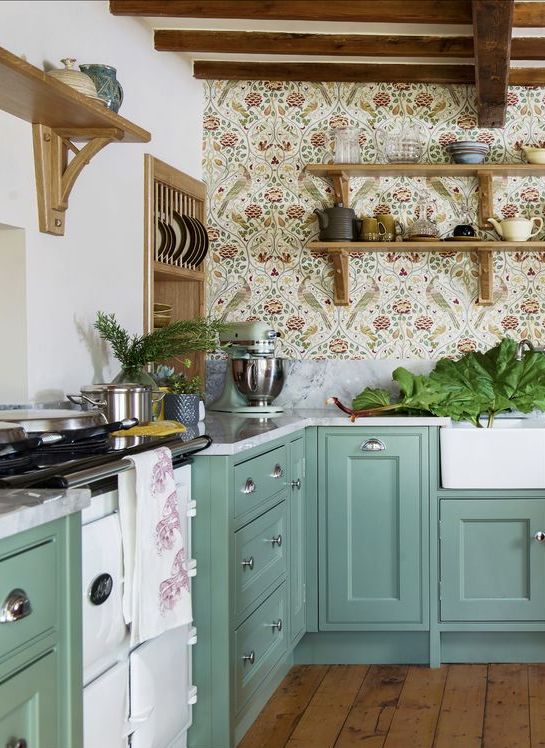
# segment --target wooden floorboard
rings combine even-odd
[[[545,748],[545,665],[493,664],[489,665],[452,665],[433,670],[425,667],[393,665],[367,665],[295,666],[288,674],[241,743],[238,748]]]

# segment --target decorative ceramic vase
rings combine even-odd
[[[87,64],[79,66],[81,71],[89,76],[95,84],[98,97],[104,101],[109,109],[117,113],[123,101],[123,90],[116,77],[116,69],[110,66],[101,64]]]
[[[200,396],[193,394],[182,394],[166,393],[164,400],[164,418],[167,420],[174,420],[186,424],[196,424],[199,420],[199,410]]]
[[[48,76],[57,80],[69,86],[78,92],[91,98],[95,99],[99,98],[97,95],[97,89],[93,80],[88,74],[73,69],[76,59],[74,58],[64,58],[60,61],[65,67],[62,69],[54,69],[47,72]]]

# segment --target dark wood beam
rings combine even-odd
[[[510,56],[511,60],[540,60],[545,59],[545,37],[513,37],[511,41],[511,51]]]
[[[507,92],[513,17],[514,0],[473,0],[473,31],[475,50],[475,78],[479,127],[494,128],[504,127],[507,104]]]
[[[234,80],[270,80],[293,81],[346,82],[415,82],[444,83],[474,83],[474,65],[426,65],[392,64],[336,63],[284,63],[264,62],[260,63],[250,62],[210,61],[196,60],[194,64],[194,77],[201,79]]]
[[[155,31],[155,49],[162,51],[225,53],[244,54],[280,54],[349,56],[452,57],[468,58],[473,56],[473,39],[469,36],[444,37],[438,36],[410,36],[290,33],[267,32],[183,30],[160,29]]]
[[[110,0],[110,11],[115,15],[171,17],[250,19],[255,20],[272,19],[287,20],[334,21],[399,23],[471,24],[471,0]]]
[[[513,25],[516,27],[545,27],[545,2],[516,2],[514,9]]]
[[[521,67],[519,68],[511,68],[509,72],[509,85],[530,86],[545,86],[545,67]]]

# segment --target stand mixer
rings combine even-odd
[[[209,408],[208,410],[259,415],[282,412],[282,408],[273,406],[272,402],[281,392],[284,382],[284,372],[283,359],[275,356],[275,343],[279,333],[271,329],[265,322],[242,322],[230,324],[228,328],[220,337],[220,343],[229,345],[227,352],[229,357],[223,393]]]

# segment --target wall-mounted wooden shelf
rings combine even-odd
[[[493,277],[492,256],[494,251],[545,251],[545,241],[509,242],[481,240],[477,239],[473,242],[457,241],[444,241],[420,242],[416,241],[390,242],[333,242],[313,241],[307,245],[312,252],[327,252],[332,262],[335,271],[334,282],[334,304],[341,306],[350,305],[349,294],[348,268],[349,256],[354,253],[373,252],[416,252],[421,253],[459,251],[476,253],[479,266],[479,291],[478,304],[489,305],[493,303]]]
[[[479,181],[479,225],[483,228],[489,227],[488,218],[493,215],[493,177],[545,177],[545,165],[521,163],[511,164],[480,164],[476,165],[456,164],[398,164],[394,163],[380,164],[310,164],[305,167],[308,172],[331,181],[335,195],[335,201],[350,206],[350,179],[354,177],[378,179],[382,177],[400,176],[413,177],[476,177]],[[479,264],[479,291],[478,304],[489,305],[493,303],[493,271],[492,252],[497,251],[521,251],[536,250],[545,251],[545,241],[512,242],[476,240],[472,242],[437,241],[431,242],[326,242],[314,241],[309,244],[310,250],[322,252],[326,250],[330,256],[335,272],[334,304],[349,305],[348,260],[350,253],[357,252],[389,251],[406,252],[410,251],[425,252],[455,251],[476,252]]]
[[[150,133],[111,111],[103,104],[95,101],[77,92],[65,84],[49,77],[43,71],[0,47],[0,109],[33,124],[34,150],[40,231],[57,235],[64,235],[65,213],[70,192],[83,167],[106,145],[113,142],[148,142],[151,138]],[[82,149],[75,146],[76,142],[86,142]]]

